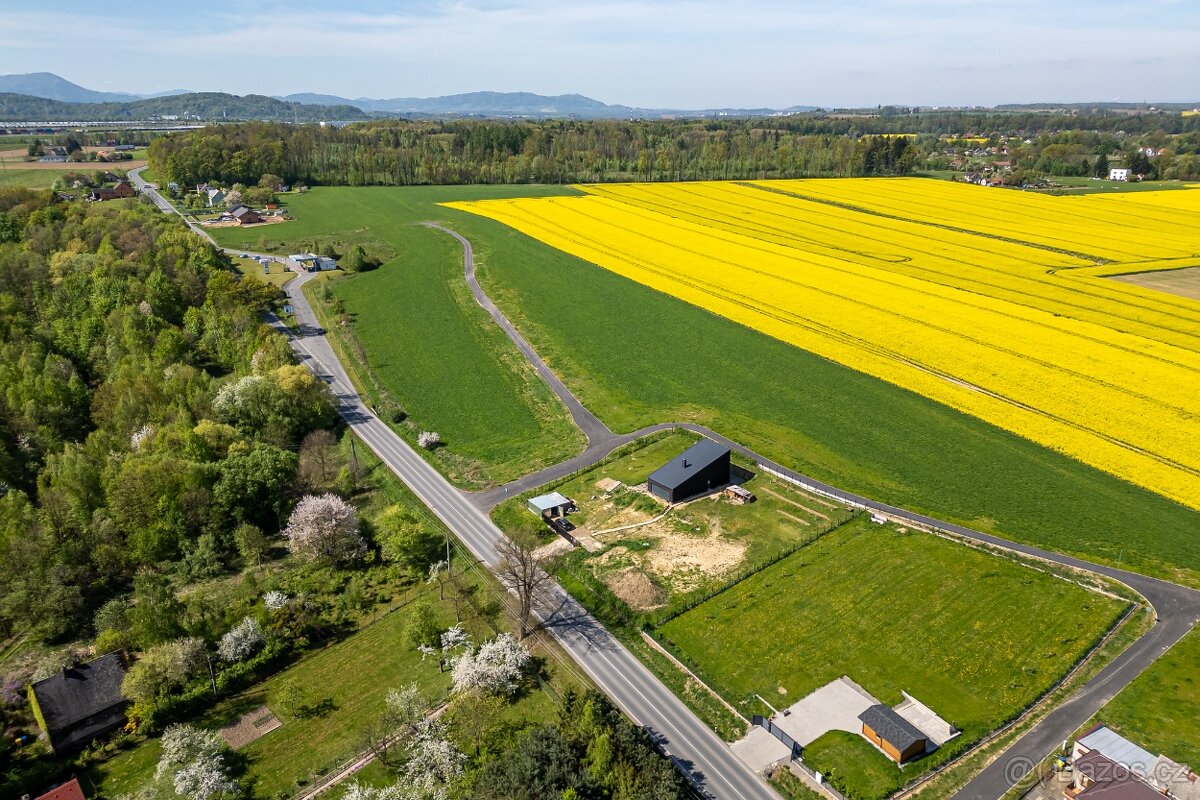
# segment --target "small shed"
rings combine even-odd
[[[677,503],[727,485],[730,481],[730,449],[708,439],[703,439],[655,471],[648,477],[647,484],[650,493],[670,503]]]
[[[337,269],[337,264],[336,260],[330,257],[322,256],[318,256],[316,262],[321,271],[328,271]]]
[[[573,500],[556,491],[551,493],[535,497],[528,500],[527,505],[531,512],[545,519],[554,519],[564,517],[574,505]]]
[[[862,724],[862,736],[882,750],[899,764],[925,753],[928,739],[925,734],[891,708],[883,704],[876,704],[866,709],[857,717]]]
[[[125,721],[124,713],[128,702],[121,694],[121,685],[126,673],[123,654],[118,651],[72,667],[64,668],[60,673],[32,684],[28,690],[35,717],[46,735],[50,747],[57,754],[76,751],[94,739],[120,727]]]

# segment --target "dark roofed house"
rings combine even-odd
[[[1064,792],[1064,800],[1083,798],[1087,800],[1162,800],[1163,795],[1141,777],[1127,767],[1109,758],[1096,749],[1076,758],[1073,763],[1074,781]]]
[[[231,211],[231,216],[241,225],[254,224],[262,222],[262,217],[254,210],[243,205],[239,205]]]
[[[69,781],[59,785],[38,796],[35,800],[86,800],[85,796],[79,783],[76,777],[72,777]]]
[[[891,708],[883,704],[877,704],[866,709],[858,718],[863,725],[862,732],[863,736],[876,745],[899,764],[924,753],[927,745],[927,736],[915,726]]]
[[[652,473],[647,480],[648,490],[654,495],[670,503],[676,503],[724,486],[730,482],[730,450],[708,439],[703,439]]]
[[[127,180],[121,179],[111,188],[100,188],[92,190],[89,200],[98,201],[102,201],[123,198],[130,198],[134,196],[135,192],[131,184]]]
[[[32,684],[29,693],[35,717],[46,735],[51,748],[55,753],[74,752],[94,739],[120,727],[124,722],[124,714],[128,701],[121,695],[121,685],[126,673],[122,652],[112,652],[91,661],[68,668],[53,676]]]

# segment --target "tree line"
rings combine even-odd
[[[1155,116],[1124,118],[1128,128],[1146,128],[1141,134],[1112,127],[1110,118],[1054,117],[1050,115],[946,115],[860,118],[802,117],[713,120],[488,121],[484,120],[432,121],[376,120],[339,128],[261,123],[216,126],[159,137],[149,146],[150,163],[160,176],[186,186],[204,182],[256,184],[264,174],[278,175],[289,184],[368,185],[560,183],[580,182],[714,180],[902,175],[921,168],[946,168],[955,154],[982,147],[1010,150],[1022,168],[1054,174],[1089,174],[1093,157],[1148,143],[1169,147],[1158,172],[1168,177],[1188,177],[1196,171],[1196,154],[1200,147],[1200,124],[1194,118]],[[1105,124],[1097,129],[1080,127],[1089,123]]]

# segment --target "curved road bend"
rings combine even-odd
[[[954,795],[954,800],[996,800],[1024,776],[1023,769],[1039,762],[1195,625],[1200,618],[1200,592],[1154,578],[1025,545],[846,492],[775,463],[705,427],[686,423],[663,423],[618,436],[578,401],[496,306],[476,280],[471,242],[460,234],[436,223],[425,223],[454,237],[464,248],[464,275],[475,298],[512,340],[569,409],[576,422],[588,435],[589,447],[577,457],[492,490],[471,495],[476,505],[485,511],[509,496],[514,496],[570,474],[597,461],[618,446],[652,432],[673,428],[684,428],[713,439],[752,460],[818,492],[917,526],[938,530],[1056,564],[1098,573],[1122,582],[1142,595],[1154,608],[1157,618],[1155,625],[1076,692],[1033,727]]]
[[[1027,546],[848,493],[779,465],[702,426],[664,423],[629,434],[615,435],[576,399],[496,307],[475,279],[471,242],[445,227],[430,225],[455,237],[464,246],[464,270],[473,294],[562,399],[590,441],[587,450],[575,458],[507,485],[510,492],[522,492],[591,464],[621,444],[656,430],[680,427],[711,437],[753,460],[826,494],[916,525],[937,529],[1054,563],[1100,573],[1123,582],[1146,597],[1157,613],[1156,625],[1031,730],[955,795],[953,800],[996,800],[1022,775],[1012,768],[1039,761],[1197,623],[1200,612],[1200,592],[1156,579]],[[557,584],[550,602],[537,610],[548,629],[593,679],[635,721],[647,727],[681,768],[709,795],[716,798],[778,798],[772,789],[730,752],[727,746]],[[391,469],[453,530],[480,561],[491,566],[496,559],[495,544],[504,536],[484,512],[505,496],[502,488],[470,496],[454,488],[388,427],[365,408],[324,336],[302,335],[291,339],[303,362],[331,386],[345,420]],[[313,275],[304,273],[285,287],[303,331],[318,331],[316,319],[300,288]],[[129,172],[138,188],[169,214],[176,210],[140,179],[140,169]],[[190,226],[211,242],[204,230]]]

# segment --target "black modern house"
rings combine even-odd
[[[709,492],[730,483],[731,472],[730,450],[708,439],[703,439],[654,472],[648,477],[648,489],[650,493],[670,503],[677,503]]]

